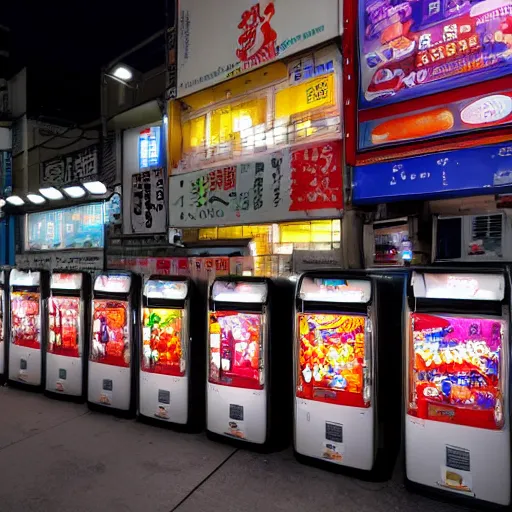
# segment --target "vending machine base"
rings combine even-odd
[[[124,418],[131,419],[135,417],[135,399],[134,388],[131,384],[132,377],[130,368],[124,368],[96,363],[89,361],[88,397],[87,404],[90,409],[96,412],[102,412]],[[96,398],[96,401],[92,401],[91,398]]]
[[[79,358],[73,358],[52,354],[47,354],[46,377],[46,384],[44,394],[50,398],[77,403],[85,403],[85,391],[86,387],[84,383],[83,361]]]
[[[44,366],[42,359],[42,350],[15,346],[11,345],[9,357],[9,366],[7,383],[10,387],[14,387],[28,391],[39,392],[43,391],[43,386],[44,378],[42,370]]]

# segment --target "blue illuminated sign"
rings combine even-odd
[[[395,161],[378,163],[353,168],[353,204],[365,204],[416,199],[429,199],[445,197],[461,197],[475,195],[500,194],[512,192],[512,144],[504,144],[464,149],[426,155]]]
[[[145,169],[153,167],[159,167],[161,164],[160,152],[161,140],[161,126],[155,126],[153,127],[147,128],[141,131],[139,135],[139,169]]]

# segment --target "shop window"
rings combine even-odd
[[[42,251],[51,250],[74,249],[103,248],[104,242],[104,203],[94,203],[92,204],[26,215],[25,246],[26,251]]]
[[[200,116],[183,123],[182,131],[183,143],[183,151],[186,153],[199,149],[203,149],[205,144],[206,136],[206,116]]]

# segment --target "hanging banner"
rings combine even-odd
[[[408,141],[429,139],[450,134],[466,133],[475,130],[512,124],[512,89],[495,94],[489,94],[470,98],[450,103],[442,106],[414,111],[404,114],[386,117],[380,119],[359,123],[359,149],[371,148]]]
[[[64,270],[87,271],[96,271],[103,270],[104,266],[104,254],[102,250],[89,250],[71,251],[60,251],[40,253],[31,253],[17,254],[15,260],[17,268],[31,270]]]
[[[237,0],[181,0],[178,24],[178,98],[219,83],[235,75],[247,72],[262,65],[309,48],[339,36],[341,32],[341,0],[324,0],[313,7],[310,0]]]
[[[418,97],[505,76],[512,72],[512,0],[459,0],[455,1],[427,0],[408,0],[401,2],[394,0],[359,0],[360,104],[362,108],[374,107]]]
[[[425,155],[401,160],[354,167],[352,188],[354,204],[375,203],[384,203],[390,201],[397,201],[440,198],[444,196],[457,197],[465,197],[475,195],[488,195],[512,192],[512,144],[504,144],[457,150]]]
[[[333,141],[270,153],[250,162],[198,171],[170,177],[169,193],[170,227],[200,227],[290,220],[332,217],[339,216],[343,206],[342,190],[341,141]]]
[[[132,175],[132,188],[131,217],[132,233],[161,233],[166,231],[165,187],[165,177],[164,170],[160,168],[137,173]]]

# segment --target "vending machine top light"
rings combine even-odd
[[[214,283],[211,289],[211,297],[214,302],[254,304],[266,304],[268,299],[268,284],[265,279],[251,278],[246,277],[242,278],[227,278],[218,278]]]
[[[371,301],[371,280],[330,278],[324,277],[318,277],[306,275],[300,281],[298,298],[303,301],[310,302],[343,303],[357,303],[366,304]]]
[[[5,272],[4,270],[0,270],[0,285],[4,285],[4,272]]]
[[[130,293],[132,281],[132,277],[130,273],[126,272],[110,272],[98,275],[95,280],[93,291],[102,294],[112,294],[127,295]]]
[[[41,273],[38,271],[25,271],[16,269],[12,269],[10,277],[10,285],[14,287],[14,286],[25,287],[36,287],[40,285],[41,277]]]
[[[52,290],[67,290],[71,291],[76,290],[81,290],[83,283],[83,274],[80,272],[67,273],[63,272],[55,272],[51,274],[50,286]]]
[[[159,300],[182,301],[186,300],[189,294],[189,285],[188,278],[179,276],[173,277],[155,276],[151,276],[144,286],[143,295],[148,299]]]

